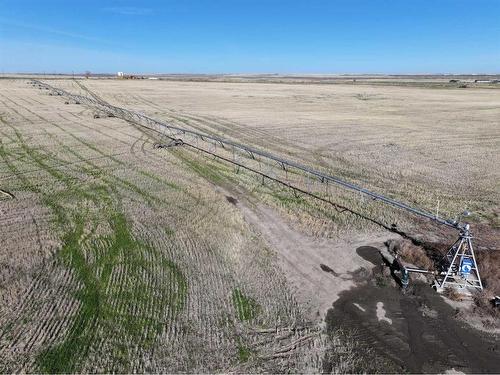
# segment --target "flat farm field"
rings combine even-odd
[[[32,87],[26,79],[0,79],[0,372],[307,372],[444,371],[450,368],[445,359],[428,369],[395,354],[391,345],[367,332],[324,325],[333,302],[345,300],[345,292],[367,284],[381,301],[349,300],[348,306],[374,325],[380,324],[380,305],[390,285],[376,274],[372,254],[398,235],[383,228],[396,224],[415,235],[426,231],[431,242],[449,245],[454,236],[427,223],[421,227],[405,214],[358,197],[338,195],[335,200],[356,213],[332,209],[229,165],[184,147],[154,147],[167,141],[154,132],[117,118],[98,116],[95,110]],[[78,80],[46,79],[49,84],[76,94],[97,96],[107,102],[188,129],[218,135],[302,163],[418,207],[452,218],[466,208],[474,213],[471,220],[483,248],[498,249],[500,188],[500,89],[464,89],[336,84],[236,83],[98,79]],[[473,372],[495,369],[490,357],[469,366]],[[426,342],[408,338],[409,353],[415,344],[425,351]],[[391,334],[397,335],[398,324],[389,309]],[[463,348],[453,348],[461,359]],[[419,306],[422,301],[406,300]]]
[[[288,156],[316,167],[321,167],[337,176],[434,212],[439,200],[442,215],[452,217],[467,208],[475,214],[478,221],[485,221],[498,226],[500,163],[500,89],[474,89],[390,86],[303,84],[190,82],[177,82],[141,80],[120,81],[116,80],[86,80],[85,84],[111,103],[143,112],[173,122],[180,126],[188,126],[257,146],[282,156]]]

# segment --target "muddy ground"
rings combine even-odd
[[[381,260],[376,247],[364,247],[357,248],[357,254],[375,265],[371,274],[359,282],[357,287],[341,293],[339,298],[328,312],[326,319],[328,330],[343,330],[350,333],[360,345],[359,350],[374,349],[378,357],[387,361],[382,364],[372,363],[373,370],[388,372],[439,373],[452,370],[468,373],[500,373],[500,346],[496,337],[477,331],[455,318],[456,311],[438,294],[424,282],[417,282],[405,293],[392,285],[389,279],[380,273]]]

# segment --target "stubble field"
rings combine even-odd
[[[206,82],[202,83],[150,81],[116,81],[94,80],[85,84],[108,101],[182,124],[217,133],[244,143],[257,145],[281,155],[289,155],[307,164],[323,167],[335,175],[433,211],[439,199],[442,213],[451,217],[467,208],[475,213],[478,220],[485,220],[498,225],[498,181],[500,177],[498,150],[500,143],[500,89],[445,89],[340,85],[303,85]]]
[[[372,353],[359,360],[350,335],[324,333],[318,324],[341,292],[352,287],[373,266],[354,251],[363,245],[379,246],[394,236],[369,220],[313,204],[275,185],[261,183],[247,173],[235,173],[234,168],[183,148],[155,149],[159,135],[115,118],[93,118],[94,111],[32,88],[23,79],[0,80],[0,188],[14,196],[0,196],[0,299],[0,369],[6,371],[78,372],[193,371],[317,371],[324,369],[350,372],[371,369],[368,363],[379,354]],[[86,88],[112,104],[147,114],[180,126],[223,136],[293,159],[432,212],[439,202],[440,213],[450,218],[467,208],[474,213],[473,224],[489,233],[482,247],[497,247],[499,205],[500,90],[473,89],[469,90],[370,86],[95,80],[89,79],[78,84],[71,80],[55,80],[48,83],[75,93],[86,94]],[[386,226],[394,221],[416,234],[416,224],[402,214],[350,197],[346,205],[377,221],[383,215]]]

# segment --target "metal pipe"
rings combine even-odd
[[[86,103],[92,106],[96,106],[104,112],[109,113],[126,120],[139,121],[135,119],[142,120],[151,125],[170,130],[183,132],[185,134],[189,134],[199,137],[203,140],[212,140],[215,144],[228,145],[254,155],[258,155],[278,163],[284,166],[295,168],[317,178],[324,183],[332,182],[346,189],[359,192],[379,201],[428,219],[442,225],[459,230],[461,227],[457,221],[436,217],[436,215],[384,196],[361,187],[303,165],[245,145],[218,137],[174,126],[159,121],[143,114],[114,106],[102,100],[72,94],[62,89],[56,88],[40,81],[34,80],[35,83],[44,88],[68,97],[78,102]]]

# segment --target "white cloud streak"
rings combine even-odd
[[[21,28],[39,32],[57,35],[78,39],[94,42],[98,42],[112,44],[104,39],[92,37],[85,35],[57,29],[50,27],[43,26],[25,23],[11,22],[3,18],[0,18],[0,25],[2,25],[10,27]]]
[[[106,8],[103,8],[103,10],[109,12],[121,15],[134,16],[143,16],[147,15],[152,14],[152,9],[148,8],[136,7],[110,7]]]

